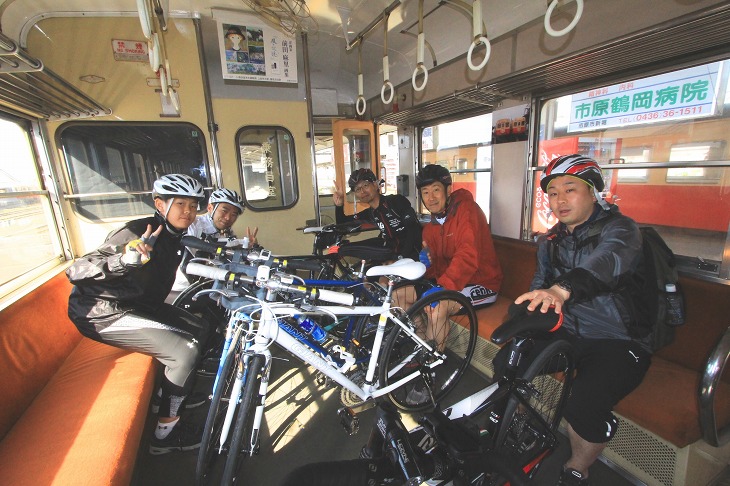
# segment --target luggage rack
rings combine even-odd
[[[111,109],[106,108],[88,96],[43,65],[41,61],[30,56],[11,39],[0,33],[0,103],[18,111],[51,121],[85,118],[111,114]]]

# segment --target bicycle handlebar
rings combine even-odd
[[[197,263],[188,263],[186,270],[188,274],[199,276],[215,280],[224,281],[237,280],[249,284],[255,284],[268,290],[289,292],[301,294],[313,300],[323,300],[331,303],[352,306],[354,302],[354,295],[344,292],[337,292],[319,288],[294,285],[290,285],[280,281],[280,279],[271,278],[267,280],[258,280],[254,277],[238,274],[222,268],[205,265]]]

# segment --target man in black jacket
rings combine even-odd
[[[179,420],[178,412],[183,404],[188,408],[204,404],[207,398],[189,395],[193,385],[193,371],[198,363],[202,345],[206,340],[208,326],[192,314],[164,302],[172,286],[183,252],[181,239],[196,217],[199,204],[204,198],[203,186],[196,180],[184,174],[168,174],[154,182],[153,195],[156,211],[153,216],[132,221],[109,235],[102,246],[75,261],[66,273],[74,287],[69,298],[68,315],[81,334],[96,341],[127,350],[153,356],[165,366],[160,395],[153,398],[159,408],[157,427],[149,448],[152,454],[163,454],[171,451],[195,449],[200,446],[200,433]]]
[[[528,310],[563,313],[563,326],[554,334],[572,343],[577,372],[564,412],[571,448],[571,456],[565,464],[558,485],[588,486],[589,466],[596,460],[618,428],[618,422],[612,411],[614,406],[640,384],[651,362],[651,352],[647,338],[633,331],[641,318],[631,298],[643,238],[636,223],[601,198],[604,183],[600,167],[593,159],[576,154],[557,157],[546,167],[541,180],[541,187],[548,197],[550,208],[559,222],[540,238],[537,256],[537,269],[529,291],[518,297],[514,303],[529,302]],[[549,341],[539,338],[531,353],[534,357]]]
[[[369,169],[358,169],[351,174],[348,181],[348,185],[360,203],[370,206],[352,216],[344,215],[344,192],[340,187],[336,187],[332,198],[336,207],[335,213],[338,224],[354,220],[366,221],[377,225],[381,233],[380,237],[384,240],[384,245],[390,247],[397,255],[418,261],[422,243],[421,236],[421,227],[417,216],[408,199],[401,195],[380,195],[380,186],[374,173]]]

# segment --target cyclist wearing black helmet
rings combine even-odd
[[[421,260],[428,268],[425,277],[435,279],[440,287],[461,292],[472,300],[476,307],[493,303],[501,286],[502,273],[492,241],[490,229],[485,215],[468,190],[464,189],[453,190],[451,174],[445,167],[435,164],[428,164],[420,170],[416,178],[416,185],[420,192],[422,202],[431,214],[431,222],[423,227],[423,249],[421,253]]]
[[[196,317],[180,309],[164,303],[169,292],[182,257],[181,239],[195,219],[198,207],[204,196],[202,185],[192,177],[180,174],[164,175],[153,183],[153,195],[156,211],[153,216],[132,221],[109,235],[102,246],[75,261],[65,273],[74,286],[69,299],[68,315],[82,334],[90,339],[123,349],[153,356],[166,366],[160,396],[152,397],[159,409],[156,431],[150,445],[151,454],[161,454],[175,450],[187,450],[199,447],[201,435],[179,420],[178,412],[183,403],[188,408],[204,404],[207,397],[191,395],[193,372],[200,355],[200,344],[206,340],[207,326]]]
[[[533,310],[563,312],[563,325],[552,338],[569,340],[576,358],[577,372],[564,412],[572,454],[564,466],[558,485],[587,485],[590,466],[598,457],[617,430],[618,422],[612,411],[614,406],[640,384],[651,362],[651,355],[647,339],[628,331],[632,324],[640,320],[632,294],[636,294],[634,275],[642,243],[640,231],[636,223],[601,198],[604,183],[600,167],[595,160],[578,154],[554,158],[542,173],[541,188],[547,194],[550,208],[559,221],[539,241],[536,272],[529,291],[516,298],[516,303],[530,301],[528,309]],[[549,339],[538,339],[530,355],[534,356],[549,343]],[[495,360],[496,374],[507,359],[506,353],[500,353]],[[529,365],[529,355],[523,365]]]
[[[344,212],[344,192],[336,186],[333,196],[337,224],[355,220],[359,220],[371,222],[377,225],[380,230],[384,243],[400,256],[417,260],[421,246],[421,227],[416,214],[407,198],[399,194],[391,195],[380,195],[380,186],[374,173],[369,169],[362,168],[352,172],[347,183],[358,200],[369,207],[351,216],[347,216]]]

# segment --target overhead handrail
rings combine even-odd
[[[476,71],[482,69],[487,63],[491,55],[491,44],[485,33],[486,29],[482,30],[482,13],[481,0],[474,0],[472,6],[472,22],[473,40],[469,47],[467,55],[467,63],[470,69]],[[479,44],[484,44],[486,48],[484,59],[478,64],[473,63],[472,58],[475,48],[479,46]]]
[[[707,360],[704,373],[701,379],[699,390],[699,412],[700,426],[703,438],[710,446],[721,447],[730,442],[730,425],[718,431],[715,409],[715,397],[725,368],[730,358],[730,326],[728,328],[718,342]]]
[[[547,9],[544,19],[544,28],[548,34],[554,37],[560,37],[570,32],[576,26],[582,15],[583,11],[583,0],[575,0],[577,9],[575,16],[568,26],[561,30],[555,31],[551,25],[551,17],[554,10],[562,0],[552,0]]]
[[[412,76],[412,85],[415,91],[422,91],[426,86],[428,79],[428,70],[425,66],[424,61],[424,55],[425,35],[423,31],[423,4],[424,0],[419,0],[419,19],[418,23],[419,29],[417,45],[417,64]],[[416,78],[419,72],[419,70],[423,72],[424,76],[423,83],[419,86],[416,82]]]
[[[384,105],[391,103],[394,97],[394,88],[389,79],[388,43],[388,24],[389,14],[384,14],[384,45],[383,68],[383,77],[384,81],[381,90],[381,99]],[[386,99],[385,95],[386,89],[390,89],[390,96]]]
[[[358,96],[356,102],[356,111],[359,116],[361,116],[365,113],[366,107],[366,101],[363,94],[363,85],[362,62],[362,43],[358,47]]]

